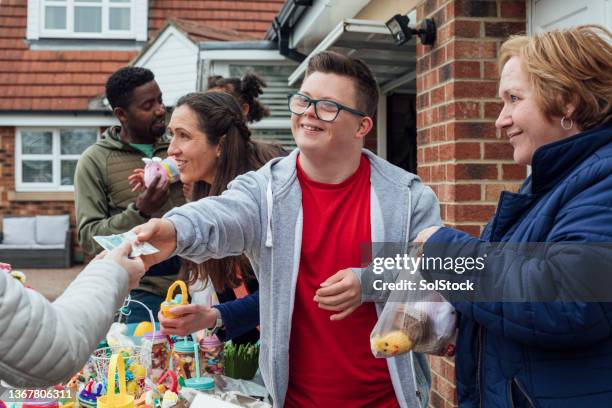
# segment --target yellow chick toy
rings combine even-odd
[[[381,354],[385,356],[393,356],[407,352],[411,350],[413,346],[413,343],[407,335],[401,331],[397,330],[388,333],[383,336],[375,336],[371,341],[371,348],[376,355]]]
[[[135,363],[132,368],[133,373],[136,380],[141,380],[145,378],[146,376],[146,370],[142,365]]]

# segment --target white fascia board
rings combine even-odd
[[[369,20],[346,19],[338,24],[317,46],[289,77],[288,82],[289,86],[293,85],[303,76],[311,57],[319,52],[329,49],[342,35],[345,31],[354,32],[358,32],[376,34],[391,34],[383,21]]]
[[[31,127],[79,127],[83,126],[92,127],[103,127],[119,125],[119,121],[113,116],[95,115],[73,116],[68,116],[60,114],[55,115],[51,114],[31,114],[19,115],[7,113],[8,114],[0,114],[0,126]]]
[[[308,8],[293,30],[290,40],[290,48],[298,49],[304,46],[308,49],[308,43],[316,42],[325,37],[326,33],[332,30],[337,21],[347,18],[351,18],[357,15],[371,0],[315,0],[314,4]]]
[[[160,49],[171,36],[175,36],[177,38],[187,46],[193,50],[194,54],[198,52],[198,46],[191,41],[185,34],[170,24],[154,41],[154,43],[141,55],[133,62],[133,66],[141,67],[145,67],[147,63]]]
[[[230,49],[226,50],[204,50],[200,51],[200,60],[215,61],[286,61],[286,58],[279,53],[278,50],[249,50],[239,49],[233,50]]]

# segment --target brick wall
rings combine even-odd
[[[500,190],[516,190],[526,175],[526,168],[512,162],[512,148],[493,124],[501,108],[497,94],[498,78],[496,57],[501,43],[512,33],[525,33],[525,1],[506,1],[426,0],[417,7],[417,21],[426,18],[433,18],[437,25],[437,40],[434,46],[417,45],[417,85],[418,173],[440,198],[442,219],[446,224],[478,236],[485,222],[494,214]],[[458,406],[454,383],[454,359],[431,357],[433,384],[430,403],[433,408],[448,408]]]
[[[0,217],[7,215],[45,215],[70,214],[70,218],[73,244],[73,253],[77,259],[81,257],[82,253],[76,239],[74,201],[56,201],[52,200],[44,201],[27,201],[15,200],[12,196],[15,191],[15,127],[0,127]]]

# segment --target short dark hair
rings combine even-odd
[[[127,108],[130,102],[133,90],[136,88],[154,80],[154,73],[147,68],[127,66],[119,69],[110,76],[107,81],[105,86],[106,96],[112,108],[118,107]]]
[[[373,117],[376,112],[379,96],[378,86],[371,70],[362,60],[343,55],[332,51],[323,51],[313,56],[309,61],[306,72],[306,76],[315,72],[330,73],[349,77],[354,80],[356,93],[358,108],[364,111],[368,116]]]

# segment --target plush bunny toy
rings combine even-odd
[[[180,174],[175,160],[170,157],[162,160],[160,157],[153,157],[152,159],[146,158],[141,159],[145,162],[144,175],[144,182],[146,187],[148,188],[156,176],[160,175],[159,185],[164,186],[167,182],[172,183],[178,181]]]

